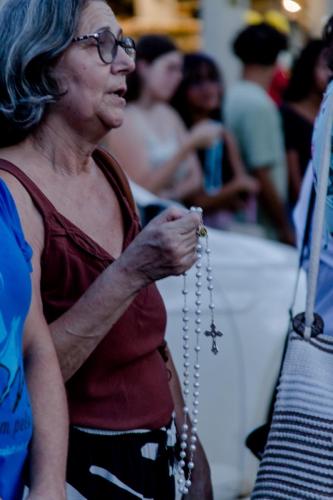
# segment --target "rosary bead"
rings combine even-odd
[[[194,319],[195,325],[194,329],[196,336],[194,349],[195,353],[193,365],[190,363],[190,356],[189,352],[190,346],[189,324],[190,320],[189,316],[193,314],[188,306],[187,299],[188,291],[186,277],[188,273],[183,273],[184,279],[182,293],[184,297],[183,301],[182,316],[183,362],[183,391],[186,403],[183,408],[184,420],[180,437],[180,460],[178,464],[178,472],[181,479],[178,479],[179,491],[182,495],[187,495],[192,484],[191,477],[191,472],[194,467],[193,457],[196,450],[197,436],[196,438],[198,420],[200,364],[199,363],[199,355],[200,349],[199,340],[202,332],[201,323],[202,312],[201,307],[202,303],[201,300],[203,283],[202,282],[203,274],[205,274],[209,293],[209,299],[208,303],[211,319],[210,323],[215,327],[213,311],[215,307],[213,301],[212,268],[210,260],[211,251],[208,245],[208,236],[207,231],[202,222],[197,231],[198,238],[196,243],[197,259],[195,265],[196,269],[195,274],[195,302]],[[191,364],[193,368],[193,392],[191,413],[193,426],[189,433],[189,426],[187,420],[190,411],[187,405],[190,392],[190,372]],[[191,207],[191,210],[202,214],[202,209],[199,207]],[[205,273],[202,272],[204,252],[206,253]],[[189,474],[186,479],[184,470],[186,463],[189,470]],[[212,329],[212,341],[216,340],[213,336],[214,332]],[[189,454],[185,451],[189,449]]]

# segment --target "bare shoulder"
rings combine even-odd
[[[6,171],[0,170],[0,177],[6,184],[15,202],[25,234],[27,240],[33,248],[35,253],[41,253],[44,245],[44,224],[41,216],[34,204],[32,199],[29,193],[16,177]]]
[[[178,113],[169,104],[165,103],[160,103],[159,107],[159,111],[161,115],[162,116],[166,119],[170,120],[173,124],[178,124],[178,125],[183,122],[182,121]]]

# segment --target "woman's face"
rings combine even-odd
[[[181,53],[177,51],[173,51],[160,56],[151,63],[141,62],[140,75],[143,85],[144,91],[148,92],[154,99],[165,102],[169,101],[175,92],[182,78],[182,69],[183,57]]]
[[[328,82],[332,75],[332,73],[328,66],[324,51],[323,51],[319,57],[316,65],[314,71],[314,83],[315,89],[321,96],[325,92]]]
[[[205,65],[201,65],[196,75],[191,80],[187,88],[186,94],[186,98],[188,105],[192,110],[200,113],[209,116],[211,112],[221,107],[222,89],[221,85],[216,74],[211,71],[209,67]]]
[[[125,105],[126,75],[134,69],[134,61],[127,55],[122,47],[117,47],[117,53],[112,64],[104,64],[99,55],[95,38],[91,38],[86,41],[72,43],[57,63],[54,69],[54,75],[59,84],[61,90],[65,92],[64,96],[50,108],[50,112],[57,113],[81,134],[96,135],[97,140],[112,128],[118,127],[122,124]],[[122,33],[113,12],[107,4],[101,1],[91,1],[84,10],[81,16],[76,36],[92,34],[108,28],[118,40]]]

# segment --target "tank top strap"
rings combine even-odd
[[[129,183],[126,175],[113,155],[108,151],[101,147],[99,147],[94,151],[93,156],[95,160],[100,166],[104,172],[107,176],[112,175],[121,192],[128,204],[132,212],[136,214],[137,213],[137,209]]]
[[[108,179],[113,178],[118,187],[132,214],[137,219],[137,208],[126,176],[122,169],[114,157],[109,152],[102,148],[98,148],[93,152],[93,157],[105,174]],[[33,201],[46,222],[51,214],[57,214],[57,210],[54,206],[38,187],[22,170],[12,163],[4,159],[0,159],[0,170],[6,171],[12,175],[23,185],[30,195]]]
[[[28,192],[44,219],[53,212],[55,212],[55,208],[49,200],[37,186],[22,170],[12,163],[4,159],[0,159],[0,169],[9,173],[15,177],[25,188]]]

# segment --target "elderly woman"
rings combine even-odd
[[[168,447],[167,437],[173,411],[181,408],[182,404],[177,377],[164,341],[165,309],[154,282],[168,275],[179,275],[191,267],[196,258],[196,231],[201,222],[198,214],[171,208],[141,231],[126,179],[114,160],[97,146],[109,130],[121,125],[125,108],[126,77],[134,68],[135,46],[132,40],[124,36],[108,4],[102,0],[8,0],[0,6],[0,24],[4,28],[0,50],[0,71],[1,175],[9,185],[20,211],[27,238],[34,250],[33,284],[37,298],[35,315],[43,313],[50,327],[67,387],[71,425],[68,468],[70,498],[150,498],[159,499],[174,498],[174,485],[170,470],[173,458]],[[209,468],[202,448],[198,442],[191,498],[211,499]],[[182,421],[179,410],[175,422],[178,428]]]

